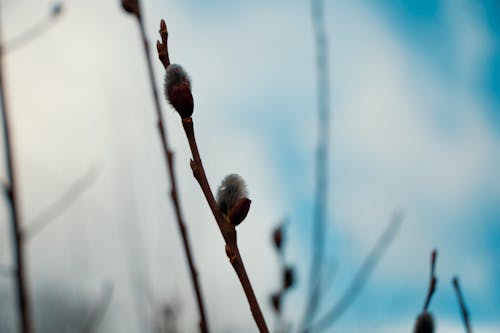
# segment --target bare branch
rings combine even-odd
[[[157,88],[150,51],[143,20],[142,19],[140,1],[136,0],[122,0],[122,4],[126,11],[136,16],[138,20],[148,71],[151,89],[153,96],[157,120],[157,126],[166,163],[168,170],[168,175],[171,185],[170,198],[173,205],[177,223],[190,273],[192,285],[195,293],[198,309],[200,316],[199,328],[202,333],[209,332],[208,325],[208,321],[206,313],[198,275],[191,248],[187,227],[182,214],[176,180],[174,164],[174,154],[169,145],[166,129],[163,119],[160,104],[159,94]],[[163,44],[158,41],[157,46],[158,52],[162,54],[160,58],[165,67],[169,65],[167,45],[167,38],[166,23],[162,20],[160,27],[160,33]]]
[[[41,35],[48,30],[51,26],[61,15],[63,7],[63,3],[55,3],[52,7],[49,13],[48,13],[37,23],[11,40],[4,42],[2,50],[5,53],[11,52],[16,50],[28,44],[33,40]]]
[[[366,283],[372,272],[395,237],[400,228],[401,223],[403,219],[403,215],[399,212],[395,212],[392,217],[390,222],[384,232],[380,236],[371,252],[365,259],[363,263],[341,298],[325,315],[314,324],[310,325],[304,332],[317,331],[327,328],[337,321],[349,307],[360,293]]]
[[[304,313],[300,324],[301,328],[305,326],[309,323],[316,312],[321,302],[322,292],[324,258],[326,235],[326,204],[328,201],[328,167],[329,151],[330,129],[330,97],[329,92],[330,88],[329,73],[328,50],[328,42],[323,8],[324,4],[324,0],[313,0],[312,5],[311,12],[316,50],[316,72],[317,104],[318,126],[318,141],[316,151],[315,192],[315,201],[312,238],[311,266],[309,274],[309,293]]]
[[[10,114],[8,108],[6,89],[3,78],[3,50],[1,29],[0,25],[0,80],[1,120],[3,128],[6,169],[8,186],[7,199],[10,212],[11,222],[13,237],[13,250],[15,267],[16,289],[16,296],[17,296],[20,327],[22,333],[32,333],[31,308],[27,272],[23,242],[22,225],[21,217],[18,198],[14,150],[11,131]]]
[[[36,215],[28,224],[25,231],[24,230],[25,241],[29,241],[37,235],[53,222],[64,212],[70,208],[84,192],[90,188],[96,181],[101,172],[101,169],[93,166],[84,174],[77,179],[71,184],[69,186],[67,190],[61,194],[59,198]]]
[[[454,277],[452,281],[459,305],[464,325],[467,333],[472,333],[471,325],[470,322],[469,313],[466,306],[462,291],[461,290],[458,277]]]

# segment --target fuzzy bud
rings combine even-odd
[[[183,119],[191,117],[194,107],[193,97],[191,91],[191,84],[189,76],[181,66],[176,64],[170,64],[166,70],[164,92],[167,99],[170,103]]]
[[[242,177],[236,174],[232,174],[225,177],[218,189],[217,194],[217,203],[220,211],[229,221],[229,223],[235,226],[241,223],[245,218],[249,210],[251,201],[247,197],[248,195],[245,183]]]
[[[434,320],[432,316],[429,312],[425,311],[418,316],[418,317],[416,321],[414,329],[414,333],[433,333],[434,331]]]

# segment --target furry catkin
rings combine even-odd
[[[230,174],[224,178],[221,184],[218,189],[216,198],[219,209],[223,215],[227,215],[239,199],[243,198],[248,196],[246,185],[244,179],[240,176],[236,174]]]
[[[166,69],[164,90],[165,96],[169,102],[183,119],[192,116],[194,105],[191,90],[191,82],[189,77],[185,70],[179,65],[175,64],[171,64]]]

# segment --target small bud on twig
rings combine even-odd
[[[281,304],[282,296],[281,292],[276,292],[278,293],[274,293],[271,297],[271,302],[275,311],[279,313],[281,312]]]
[[[60,15],[62,11],[63,7],[62,3],[55,3],[52,8],[51,15],[55,17]]]
[[[273,243],[277,250],[280,251],[281,251],[283,240],[283,226],[281,223],[273,232]]]
[[[294,282],[294,271],[293,267],[289,266],[285,268],[283,275],[283,289],[286,290],[292,286],[293,286]]]
[[[239,225],[246,217],[250,208],[251,200],[247,198],[240,198],[236,203],[229,213],[229,220],[232,225],[235,226]]]
[[[139,17],[139,5],[137,0],[123,0],[121,1],[122,7],[127,13],[132,14],[138,17]]]
[[[172,64],[167,67],[165,78],[165,96],[170,103],[183,119],[191,117],[194,108],[194,104],[192,95],[190,78],[186,72],[180,65]],[[157,44],[157,48],[159,48],[161,44]]]
[[[417,318],[414,329],[414,333],[433,333],[434,331],[434,320],[432,316],[429,312],[425,311],[424,310]]]

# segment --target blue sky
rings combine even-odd
[[[409,332],[424,299],[428,281],[429,252],[436,246],[439,250],[437,273],[440,281],[431,309],[438,319],[438,332],[456,332],[462,330],[451,282],[452,275],[459,274],[476,333],[499,331],[500,269],[500,90],[500,7],[495,1],[444,1],[328,1],[325,14],[329,41],[332,124],[328,210],[328,259],[339,264],[327,305],[339,296],[385,226],[394,209],[400,207],[406,215],[401,231],[355,304],[337,324],[336,331]],[[50,30],[29,45],[5,57],[6,76],[12,108],[25,223],[92,165],[101,170],[98,180],[80,200],[30,244],[31,279],[35,295],[55,282],[90,301],[97,298],[104,282],[113,282],[115,295],[103,328],[126,332],[144,328],[135,312],[135,290],[155,289],[153,300],[144,300],[151,319],[163,302],[180,304],[179,325],[183,331],[193,331],[196,314],[184,260],[169,202],[164,198],[167,188],[142,50],[135,21],[122,13],[118,1],[67,1],[64,15]],[[267,296],[277,287],[277,259],[268,240],[271,229],[286,215],[291,223],[286,258],[300,268],[298,286],[292,291],[285,308],[289,319],[301,316],[309,256],[314,186],[314,154],[316,135],[314,46],[309,1],[168,1],[143,1],[149,39],[155,41],[160,17],[167,20],[172,61],[182,64],[193,78],[196,130],[208,177],[214,187],[226,174],[238,172],[247,180],[253,203],[247,222],[238,227],[242,253],[267,318],[274,323]],[[219,332],[254,332],[254,327],[240,287],[224,257],[222,241],[188,167],[189,154],[177,115],[164,103],[169,138],[174,149],[182,203],[190,230],[212,327]],[[39,19],[52,2],[24,0],[2,2],[3,38],[9,39],[23,29],[23,24]],[[0,260],[8,263],[7,224],[2,223]],[[162,81],[162,67],[155,61],[158,87]]]

